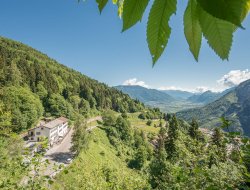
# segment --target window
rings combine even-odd
[[[36,135],[40,135],[41,133],[40,132],[36,132]]]
[[[41,130],[45,129],[43,128],[42,126]]]

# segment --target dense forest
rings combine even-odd
[[[29,47],[17,42],[4,38],[0,38],[0,104],[5,112],[10,112],[11,119],[10,128],[16,133],[34,126],[41,116],[65,116],[73,121],[79,115],[87,117],[96,112],[108,109],[123,113],[126,112],[135,112],[144,110],[145,106],[138,101],[133,99],[119,91],[95,80],[89,78],[80,73],[66,67],[49,58],[45,55]],[[158,118],[160,114],[159,110],[147,110],[152,113],[152,120],[154,117]]]
[[[164,190],[170,189],[189,190],[204,189],[208,190],[235,189],[248,189],[249,175],[249,149],[248,140],[242,141],[242,145],[236,140],[234,135],[225,133],[218,127],[209,135],[202,133],[196,120],[194,120],[190,123],[178,119],[174,116],[168,115],[165,117],[166,125],[162,126],[156,136],[152,136],[148,133],[139,130],[129,122],[130,115],[115,116],[113,113],[104,113],[103,117],[104,121],[102,126],[91,134],[89,148],[83,148],[73,164],[68,168],[66,173],[62,172],[56,178],[51,189],[123,189],[128,190],[133,189],[140,190],[142,189],[147,190],[151,189]]]

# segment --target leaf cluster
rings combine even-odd
[[[189,46],[189,48],[197,62],[198,60],[201,47],[202,36],[206,39],[209,45],[222,60],[228,59],[233,40],[233,35],[237,28],[243,28],[242,23],[248,14],[250,7],[250,0],[189,0],[184,14],[183,20],[184,26],[184,33]],[[142,20],[144,14],[147,7],[151,5],[147,23],[147,40],[153,63],[155,64],[164,51],[168,43],[171,33],[171,29],[169,22],[171,18],[177,11],[177,0],[154,0],[152,4],[147,0],[113,0],[113,4],[117,4],[119,15],[122,18],[123,24],[122,32],[127,30]],[[96,0],[101,13],[108,2],[107,0]]]

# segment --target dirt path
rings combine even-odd
[[[98,117],[91,118],[87,120],[87,123],[90,123],[96,121],[102,121],[102,117],[100,116],[96,116]]]

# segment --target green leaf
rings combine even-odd
[[[168,23],[171,16],[173,14],[176,12],[176,8],[177,0],[155,0],[151,9],[150,12],[148,20],[147,29],[147,40],[149,49],[152,57],[153,62],[153,66],[154,65],[162,54],[166,46],[171,33],[171,28],[170,28]]]
[[[142,19],[143,13],[144,13],[149,1],[150,0],[124,0],[123,11],[123,30],[121,31],[124,31],[128,29],[134,25],[139,21]]]
[[[198,0],[198,2],[205,11],[215,17],[229,22],[236,25],[237,26],[241,26],[241,23],[247,15],[249,11],[250,1],[250,0]]]
[[[217,55],[219,55],[222,60],[228,59],[233,39],[233,34],[235,30],[236,26],[230,23],[214,17],[206,12],[200,8],[200,14],[199,18],[201,27],[202,28],[202,32],[204,36],[207,40],[210,47],[214,50]]]
[[[202,31],[200,26],[199,19],[197,4],[196,0],[189,0],[189,2],[184,15],[184,31],[186,39],[189,45],[190,50],[197,61],[198,61],[199,54],[201,46],[202,36]]]
[[[123,12],[123,10],[124,0],[119,0],[117,4],[118,6],[118,14],[121,19]]]
[[[100,13],[101,13],[103,9],[106,5],[108,1],[109,0],[96,0],[96,2],[97,2]]]

